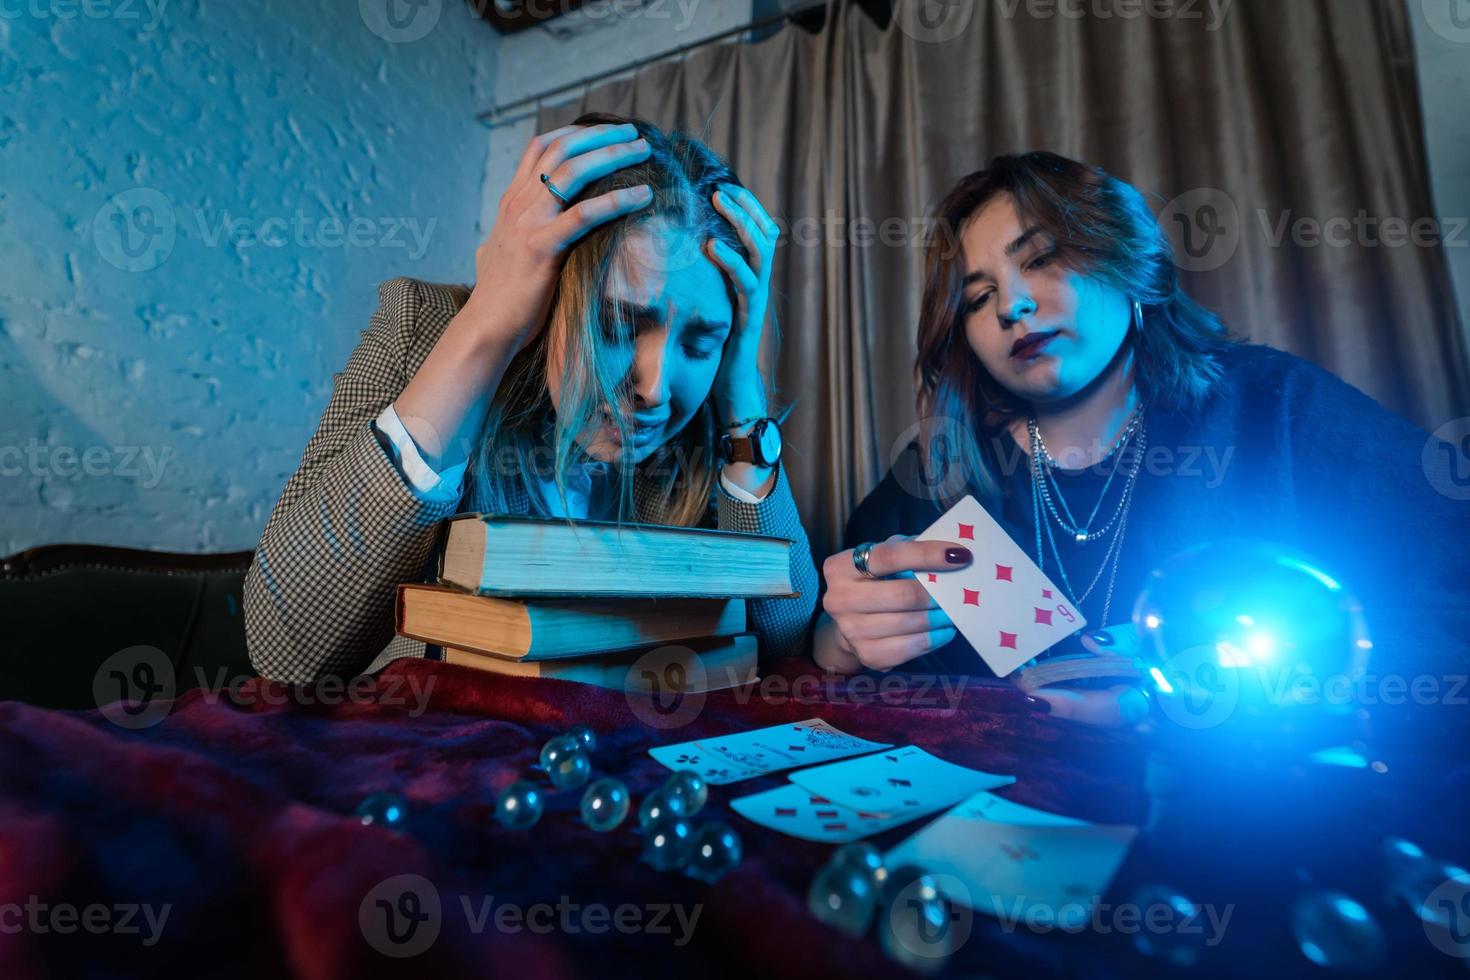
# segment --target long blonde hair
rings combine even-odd
[[[576,441],[605,405],[621,406],[627,383],[605,354],[608,334],[628,326],[611,322],[603,298],[623,242],[641,224],[657,220],[700,243],[712,238],[726,243],[748,260],[745,247],[728,221],[713,208],[712,195],[718,184],[740,184],[725,162],[700,141],[678,131],[667,133],[642,120],[592,112],[574,120],[579,125],[632,123],[651,148],[648,159],[591,182],[576,198],[585,200],[613,190],[647,184],[654,192],[648,207],[595,228],[568,251],[546,324],[534,340],[512,359],[487,413],[482,438],[471,459],[469,499],[475,510],[504,513],[516,484],[528,492],[533,509],[545,516],[543,505],[535,491],[536,480],[551,476],[565,508],[567,471],[587,458]],[[635,468],[620,468],[618,521],[632,515],[635,471],[657,488],[663,523],[694,527],[708,512],[715,479],[716,419],[708,398],[687,425]],[[546,374],[553,345],[564,351],[559,410],[553,410]],[[613,420],[622,429],[625,422],[616,411]],[[624,445],[632,445],[628,432],[623,431]]]

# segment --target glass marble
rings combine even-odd
[[[651,792],[645,797],[640,806],[638,816],[640,828],[645,828],[653,822],[666,816],[682,817],[686,815],[683,797],[676,796],[661,788]]]
[[[402,829],[407,819],[407,805],[405,800],[400,794],[390,791],[373,794],[364,799],[354,812],[363,825],[375,825],[385,827],[396,831]]]
[[[881,887],[886,875],[881,853],[871,844],[864,842],[855,842],[840,846],[829,859],[829,863],[836,865],[847,865],[857,869],[868,875],[875,888]]]
[[[1143,954],[1177,967],[1189,967],[1200,961],[1207,948],[1208,930],[1202,926],[1200,907],[1182,894],[1164,885],[1155,884],[1141,887],[1132,896],[1130,902],[1141,922],[1154,924],[1134,932],[1133,944]]]
[[[535,824],[543,813],[543,803],[540,790],[533,784],[524,780],[519,780],[507,787],[498,797],[495,806],[495,815],[498,822],[509,829],[525,829]]]
[[[935,878],[921,869],[910,865],[893,870],[885,879],[880,895],[878,922],[879,945],[889,958],[919,973],[932,973],[944,967],[968,933],[952,928],[955,918],[951,904],[940,888]]]
[[[589,754],[595,751],[597,746],[597,738],[593,729],[586,725],[577,725],[565,733],[565,737],[578,743],[582,751]]]
[[[869,875],[849,864],[838,865],[828,862],[814,877],[808,890],[807,907],[817,919],[853,937],[861,937],[866,931],[877,907],[877,895]]]
[[[558,789],[572,789],[586,784],[591,775],[592,769],[590,759],[586,753],[579,751],[558,757],[547,772],[551,782]]]
[[[682,798],[684,805],[683,816],[693,816],[699,812],[708,800],[708,789],[705,780],[692,770],[681,770],[674,773],[667,781],[664,788],[670,795]]]
[[[743,856],[742,842],[737,832],[724,821],[710,821],[700,826],[695,830],[687,865],[688,872],[693,876],[707,883],[713,883],[738,866]]]
[[[539,755],[539,765],[545,771],[550,773],[558,761],[569,755],[581,752],[580,743],[566,735],[558,735],[548,740],[541,749]]]
[[[667,813],[647,824],[643,831],[643,859],[658,871],[672,871],[684,866],[688,860],[692,845],[692,829],[690,823],[682,817]]]
[[[1298,897],[1290,914],[1292,932],[1303,955],[1316,965],[1330,969],[1357,972],[1372,972],[1382,965],[1387,945],[1383,932],[1369,912],[1357,901],[1340,893],[1315,890]]]
[[[613,778],[602,778],[591,783],[583,794],[580,806],[582,820],[591,829],[602,832],[610,831],[620,826],[629,813],[631,797],[626,786],[621,780]]]

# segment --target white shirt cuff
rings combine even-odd
[[[737,500],[752,504],[760,504],[765,498],[764,496],[758,497],[731,482],[722,470],[719,477],[720,484],[724,491]]]
[[[376,427],[389,440],[395,464],[417,497],[429,501],[459,500],[467,464],[463,462],[447,468],[441,474],[426,463],[419,449],[397,414],[391,402],[375,420]]]

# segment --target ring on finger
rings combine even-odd
[[[853,564],[858,572],[869,579],[875,579],[880,578],[871,572],[869,565],[870,552],[875,545],[871,541],[859,545],[853,549],[852,556]]]
[[[564,208],[570,206],[572,202],[551,180],[548,174],[542,172],[539,176],[540,180],[549,192],[561,203]]]

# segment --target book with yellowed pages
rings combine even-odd
[[[450,518],[439,562],[439,580],[482,595],[589,597],[718,597],[741,598],[791,596],[790,553],[793,543],[788,539],[722,530],[611,522],[551,520],[512,515],[464,514]]]
[[[449,646],[443,648],[443,661],[500,675],[567,680],[601,687],[660,696],[678,693],[690,694],[736,687],[758,680],[756,637],[748,632],[726,637],[685,640],[659,647],[608,656],[570,658],[535,661],[503,659]]]
[[[625,600],[512,599],[477,595],[440,585],[409,583],[398,586],[395,605],[395,629],[399,634],[438,646],[453,646],[481,654],[527,660],[580,656],[647,647],[676,640],[737,634],[746,629],[745,604],[739,599],[660,599],[631,603]]]

